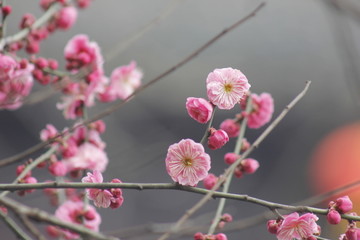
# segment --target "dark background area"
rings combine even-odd
[[[311,80],[312,84],[307,94],[251,156],[259,161],[261,166],[256,174],[232,181],[231,192],[242,193],[280,203],[292,203],[313,195],[308,174],[308,163],[316,144],[328,133],[335,128],[359,120],[359,58],[357,53],[359,46],[359,18],[351,9],[335,9],[333,3],[341,1],[301,0],[270,0],[256,16],[218,41],[195,59],[143,92],[121,109],[105,119],[107,130],[103,137],[110,162],[104,176],[106,182],[116,177],[125,182],[170,182],[164,162],[168,146],[184,138],[201,139],[205,128],[191,119],[186,113],[185,102],[187,97],[206,97],[205,78],[214,68],[231,67],[239,69],[247,76],[255,93],[270,92],[275,100],[275,117],[303,89],[306,80]],[[76,25],[68,31],[56,33],[42,44],[41,55],[58,59],[63,66],[63,49],[69,39],[76,34],[84,33],[99,44],[106,59],[104,66],[107,76],[115,68],[135,60],[144,73],[143,82],[147,82],[177,63],[215,35],[253,10],[261,2],[256,0],[227,0],[167,1],[163,0],[141,1],[98,0],[93,2],[89,8],[80,12]],[[155,191],[124,190],[125,203],[117,210],[99,209],[103,220],[101,226],[102,232],[112,232],[143,224],[174,222],[202,196],[194,194],[167,190]],[[39,103],[26,105],[17,111],[0,111],[0,158],[11,156],[39,142],[39,132],[48,123],[52,123],[59,129],[72,125],[73,121],[66,121],[55,107],[60,95],[55,95]],[[7,3],[13,6],[14,13],[9,19],[8,34],[15,33],[22,13],[31,12],[40,17],[41,12],[36,1],[13,0]],[[267,209],[243,202],[229,201],[225,211],[232,213],[235,220],[241,220]],[[265,224],[228,234],[230,239],[276,239],[267,232]],[[55,210],[39,190],[20,199],[14,194],[9,195],[25,204],[42,208],[52,214]],[[233,149],[235,144],[233,140],[223,149],[209,152],[212,158],[212,173],[221,174],[226,166],[223,161],[223,155]],[[199,218],[190,224],[194,226],[208,225],[211,220],[218,200],[212,200],[195,215]],[[123,44],[159,15],[161,19],[155,22],[150,29],[120,53],[108,60],[119,42]],[[0,183],[7,183],[15,178],[15,164],[0,170]],[[230,111],[218,111],[213,125],[218,126],[223,119],[232,117],[240,110],[236,108]],[[4,239],[14,239],[13,234],[0,222],[0,231]],[[34,174],[40,182],[51,178],[44,170],[35,170]],[[254,141],[264,128],[257,130],[247,130],[248,141]],[[101,111],[106,105],[99,103],[89,112],[91,116]],[[132,239],[155,239],[153,235],[145,234]],[[345,1],[360,8],[358,1]],[[337,238],[325,230],[323,236]],[[34,91],[41,91],[44,87],[36,86]]]

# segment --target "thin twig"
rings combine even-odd
[[[19,239],[26,240],[33,240],[17,225],[11,218],[1,211],[0,212],[0,216],[3,220],[14,233]]]
[[[168,75],[184,65],[194,58],[209,47],[218,40],[229,32],[233,30],[240,25],[256,15],[257,12],[265,6],[264,2],[251,12],[251,13],[228,28],[227,28],[218,34],[202,46],[196,50],[187,57],[178,63],[161,74],[139,88],[127,98],[125,100],[115,104],[106,109],[102,112],[86,121],[82,122],[76,126],[71,128],[67,131],[61,133],[45,142],[42,142],[38,144],[33,146],[22,152],[13,156],[0,160],[0,167],[8,165],[15,162],[19,161],[29,155],[41,149],[49,144],[54,141],[57,137],[62,136],[78,127],[85,125],[103,118],[118,110],[138,94],[142,92],[149,87]]]
[[[28,217],[23,215],[16,212],[16,210],[14,211],[17,216],[23,224],[34,237],[39,240],[46,240],[46,238],[35,226],[28,218]]]
[[[46,212],[39,209],[33,208],[28,207],[20,203],[6,197],[2,197],[4,198],[0,198],[0,203],[7,207],[32,219],[39,221],[45,222],[52,225],[58,226],[62,228],[68,229],[81,235],[87,237],[94,239],[105,240],[118,240],[118,238],[106,236],[98,232],[93,231],[81,225],[75,224],[69,222],[65,222],[58,219],[54,216],[49,214]]]
[[[288,104],[280,114],[265,130],[255,141],[246,152],[243,153],[241,157],[230,166],[224,173],[222,178],[220,178],[213,188],[199,201],[180,218],[174,228],[170,231],[162,235],[158,240],[165,240],[170,236],[173,231],[177,231],[178,228],[192,215],[206,203],[213,196],[215,188],[216,189],[220,187],[228,176],[232,173],[238,164],[251,153],[254,149],[258,147],[259,145],[280,122],[294,105],[305,95],[312,81],[307,81],[304,89]]]
[[[62,7],[61,4],[56,3],[51,6],[41,17],[37,19],[31,27],[32,28],[27,28],[23,29],[14,35],[4,38],[0,39],[0,50],[3,50],[6,45],[20,40],[24,38],[29,34],[31,30],[36,29],[40,27],[51,19],[56,12]]]

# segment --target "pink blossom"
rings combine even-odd
[[[229,109],[233,108],[235,104],[240,102],[240,101],[248,90],[249,90],[250,86],[246,77],[242,72],[236,69],[228,68],[224,68],[220,69],[216,69],[208,75],[206,82],[207,86],[207,93],[208,97],[213,104],[217,106],[221,109]]]
[[[228,239],[226,235],[223,233],[219,233],[217,234],[216,235],[216,240],[227,240]]]
[[[40,138],[42,141],[46,141],[56,136],[58,133],[57,129],[51,124],[47,124],[45,129],[41,130],[40,134]]]
[[[135,61],[131,61],[129,65],[121,66],[113,70],[110,79],[110,84],[102,94],[100,94],[100,98],[103,101],[112,101],[118,98],[124,100],[130,96],[141,84],[141,80],[143,76],[142,72],[138,69]]]
[[[122,196],[122,190],[119,188],[114,188],[110,189],[86,189],[86,192],[89,199],[94,201],[94,205],[98,207],[108,208],[109,207],[113,208],[117,208],[121,206],[124,200]],[[94,170],[93,173],[87,173],[86,177],[82,178],[82,182],[87,183],[102,183],[103,179],[102,174],[98,171]],[[115,183],[120,183],[122,182],[118,179],[114,179],[110,182]]]
[[[259,128],[269,122],[271,118],[274,111],[274,102],[272,96],[268,93],[262,93],[261,95],[253,94],[251,94],[253,109],[247,117],[248,117],[248,122],[247,124],[249,128]]]
[[[49,171],[52,175],[57,176],[65,176],[67,172],[67,170],[65,164],[61,161],[57,161],[55,162],[50,164],[50,166],[48,168]]]
[[[230,119],[225,119],[220,125],[220,129],[224,130],[228,135],[230,137],[237,137],[239,133],[240,128],[240,124],[235,121],[236,120]]]
[[[327,215],[327,221],[331,224],[339,224],[341,220],[341,216],[338,211],[334,210],[335,209],[330,209]]]
[[[336,208],[339,212],[340,213],[346,213],[352,210],[353,206],[352,202],[348,196],[344,196],[339,198],[335,201],[336,207]]]
[[[89,199],[94,201],[94,206],[99,207],[107,208],[110,206],[111,202],[112,195],[110,191],[105,189],[86,189],[86,192]],[[93,170],[93,174],[88,172],[86,177],[82,178],[82,182],[87,183],[102,183],[103,179],[102,175],[99,171]]]
[[[71,96],[66,96],[62,97],[63,102],[61,103],[57,103],[56,107],[60,110],[63,110],[63,114],[66,119],[75,119],[83,116],[83,111],[85,106],[84,97],[85,96],[79,95],[69,95]]]
[[[96,211],[94,207],[87,205],[85,209],[83,201],[73,201],[69,200],[65,202],[60,206],[59,206],[54,215],[59,219],[66,222],[74,224],[80,224],[85,226],[85,227],[97,232],[99,231],[99,226],[101,222],[101,217]],[[79,237],[79,234],[69,231],[70,230],[58,229],[61,230],[67,239],[75,239]]]
[[[33,65],[28,63],[24,65],[22,65],[15,61],[12,57],[0,54],[0,108],[7,109],[17,109],[22,105],[22,101],[24,97],[28,96],[32,88],[33,84],[33,78],[31,73],[35,67]]]
[[[71,6],[67,6],[67,7],[62,8],[58,13],[55,18],[56,19],[55,22],[58,28],[65,30],[66,30],[72,27],[76,21],[78,13],[77,9],[75,7]]]
[[[211,133],[209,137],[208,138],[208,147],[213,150],[219,149],[220,148],[224,146],[229,140],[229,138],[227,134],[224,130],[220,129],[220,130],[211,129],[210,131]]]
[[[269,220],[267,223],[267,228],[268,232],[272,234],[276,234],[277,233],[279,228],[281,224],[282,223],[277,220]]]
[[[198,182],[202,180],[207,176],[210,169],[210,157],[204,150],[203,146],[199,143],[197,143],[190,139],[184,139],[177,143],[174,144],[169,147],[165,162],[166,162],[166,168],[168,173],[174,181],[179,183],[183,185],[196,186]]]
[[[299,240],[306,239],[310,237],[315,234],[319,234],[319,230],[318,226],[315,222],[319,219],[316,215],[309,213],[307,213],[301,216],[296,212],[293,213],[286,216],[285,217],[282,223],[277,232],[277,236],[278,240],[291,240],[295,239]]]
[[[242,160],[241,164],[243,172],[248,174],[252,174],[252,173],[256,172],[256,171],[259,167],[259,162],[256,160],[251,158],[247,158],[247,159]]]
[[[98,69],[102,69],[103,59],[98,44],[94,42],[90,42],[88,36],[81,34],[75,36],[71,39],[69,41],[65,47],[64,54],[67,61],[67,68],[70,70],[77,70],[84,66],[90,67],[93,71]]]
[[[218,181],[218,177],[217,177],[213,174],[211,173],[207,175],[203,181],[204,187],[209,190],[213,188],[217,182]]]
[[[97,170],[101,172],[103,172],[105,169],[108,163],[108,159],[106,154],[103,150],[88,142],[86,142],[81,145],[78,148],[76,155],[72,157],[63,160],[64,163],[69,173],[69,171],[71,171],[81,169]]]
[[[213,112],[213,106],[206,100],[202,98],[200,98],[188,97],[186,103],[186,107],[187,111],[191,118],[192,118],[200,123],[207,123],[210,119]]]

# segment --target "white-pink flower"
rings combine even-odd
[[[259,128],[269,122],[271,118],[274,111],[274,102],[272,96],[268,93],[263,93],[259,95],[255,94],[251,94],[253,109],[248,116],[248,122],[247,124],[249,128]]]
[[[144,74],[138,69],[135,61],[131,61],[130,65],[121,66],[113,70],[110,79],[110,83],[104,92],[100,95],[100,99],[105,102],[114,100],[118,98],[123,100],[130,96],[141,84],[141,80]]]
[[[94,201],[94,206],[99,207],[107,208],[110,206],[112,197],[113,197],[112,193],[108,190],[104,189],[86,189],[86,192],[89,199]],[[103,182],[103,178],[102,174],[98,171],[94,170],[93,173],[87,173],[87,176],[82,178],[82,182],[85,183],[101,183]]]
[[[190,139],[184,139],[177,143],[174,144],[169,147],[165,162],[166,162],[166,168],[168,173],[174,181],[182,185],[196,186],[198,182],[202,180],[207,176],[210,169],[211,162],[210,161],[210,157],[204,150],[203,146],[199,143],[197,143]]]
[[[221,69],[216,69],[208,75],[206,80],[207,90],[207,94],[210,101],[221,109],[229,109],[233,108],[235,104],[240,102],[244,95],[249,89],[251,85],[249,84],[247,79],[245,75],[240,71],[236,69],[230,68],[223,68]]]
[[[277,236],[278,240],[291,240],[295,239],[299,240],[306,239],[314,235],[319,234],[319,228],[316,222],[319,218],[317,216],[311,213],[307,213],[301,216],[296,212],[285,216],[283,221],[277,232]]]
[[[54,215],[60,220],[74,224],[80,224],[94,231],[98,232],[100,223],[101,223],[101,219],[100,215],[96,212],[95,208],[89,205],[85,207],[83,201],[73,201],[69,200],[65,202],[60,206],[59,206]],[[65,235],[66,239],[77,239],[79,236],[79,234],[69,231],[70,230],[59,229]]]
[[[81,144],[78,148],[75,156],[69,158],[63,159],[63,161],[68,171],[70,171],[82,169],[97,170],[101,172],[105,170],[108,163],[108,159],[106,154],[103,149],[100,148],[91,143],[87,142]]]

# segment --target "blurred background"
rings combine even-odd
[[[352,125],[359,120],[360,88],[360,65],[359,46],[360,2],[353,0],[270,0],[256,16],[222,38],[196,58],[146,90],[118,111],[103,120],[107,123],[107,131],[103,136],[110,162],[104,176],[105,182],[117,177],[126,182],[170,182],[164,162],[168,146],[184,138],[201,139],[205,128],[186,114],[185,103],[187,97],[206,97],[205,78],[214,68],[231,67],[239,69],[248,77],[254,93],[270,92],[275,100],[275,117],[304,88],[306,79],[312,81],[309,91],[304,97],[251,156],[259,161],[261,166],[255,174],[233,181],[230,192],[244,193],[271,201],[288,204],[305,199],[316,194],[358,179],[360,154],[360,124]],[[224,1],[208,0],[141,0],[133,1],[93,1],[89,8],[80,12],[76,25],[68,31],[55,33],[41,45],[41,55],[59,60],[64,67],[63,49],[69,39],[76,34],[84,33],[100,45],[106,60],[104,65],[107,76],[115,68],[135,60],[144,73],[143,83],[147,82],[174,65],[221,31],[246,15],[261,3],[257,0],[228,0]],[[124,190],[125,203],[117,210],[99,209],[102,217],[101,231],[127,239],[156,239],[152,232],[169,228],[161,223],[174,223],[183,213],[199,200],[201,196],[189,193],[168,190],[150,191]],[[25,105],[17,111],[0,111],[0,158],[8,157],[24,150],[39,142],[39,132],[48,122],[60,129],[71,126],[74,122],[65,120],[55,106],[59,99],[59,95],[54,95],[41,102]],[[7,1],[14,8],[8,22],[8,34],[16,33],[21,16],[28,11],[40,17],[41,11],[36,1]],[[237,228],[228,233],[229,239],[249,238],[254,239],[277,239],[268,233],[264,221],[257,221],[254,225],[245,229]],[[247,203],[228,200],[225,210],[233,215],[236,222],[261,213],[268,209]],[[55,211],[40,190],[21,198],[14,194],[9,195],[25,204],[41,208],[51,213]],[[191,226],[209,226],[219,200],[212,200],[194,216]],[[212,157],[212,173],[221,174],[226,167],[222,156],[233,149],[236,142],[232,141],[222,149],[214,151],[206,150]],[[0,170],[0,183],[11,182],[15,177],[16,163]],[[214,121],[215,128],[226,118],[231,118],[240,110],[236,108],[230,111],[218,111]],[[329,229],[324,217],[320,217],[324,238],[338,239],[338,234]],[[46,171],[35,169],[34,174],[40,182],[51,178]],[[14,234],[1,223],[0,231],[4,239],[14,239]],[[257,130],[248,130],[246,136],[251,143],[265,128]],[[328,135],[347,124],[352,126],[342,135]],[[107,105],[99,103],[90,112],[90,116],[100,112]],[[173,236],[174,239],[192,239],[192,233],[187,236]],[[44,87],[36,86],[34,91],[43,91]],[[353,198],[353,202],[360,204],[360,199]],[[351,172],[353,177],[344,179]]]

